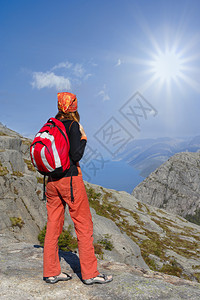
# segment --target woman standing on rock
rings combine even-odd
[[[112,281],[112,275],[108,276],[104,274],[100,274],[97,269],[97,260],[94,252],[93,239],[93,225],[87,196],[79,164],[79,162],[83,155],[87,140],[85,132],[83,128],[79,123],[80,119],[77,109],[77,102],[76,95],[67,92],[58,93],[58,112],[55,118],[63,122],[70,142],[70,150],[69,154],[70,160],[70,167],[63,177],[58,179],[50,177],[47,184],[46,189],[47,205],[46,203],[48,218],[47,223],[47,227],[44,246],[43,267],[43,273],[46,283],[55,283],[58,281],[65,281],[70,279],[73,277],[65,273],[61,273],[61,269],[58,252],[58,239],[60,234],[61,234],[64,222],[65,206],[68,205],[70,215],[74,223],[76,233],[78,242],[78,247],[81,270],[82,277],[84,284],[105,283]],[[71,194],[73,190],[73,200],[72,202]]]

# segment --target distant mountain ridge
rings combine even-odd
[[[123,152],[118,155],[116,159],[125,161],[126,162],[135,169],[140,170],[140,174],[142,177],[146,177],[163,163],[169,159],[173,155],[180,152],[200,152],[200,136],[194,136],[196,137],[184,138],[172,138],[166,137],[154,139],[147,139],[135,140],[127,144]]]

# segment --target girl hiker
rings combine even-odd
[[[75,230],[77,237],[82,279],[85,284],[102,283],[100,284],[111,282],[113,277],[104,274],[100,274],[97,268],[97,260],[94,252],[93,241],[93,225],[87,196],[80,167],[79,162],[83,155],[87,140],[85,132],[82,126],[79,124],[80,118],[77,108],[77,100],[76,95],[67,92],[58,93],[58,112],[55,118],[63,122],[69,139],[70,147],[69,155],[70,159],[70,167],[64,175],[60,178],[49,177],[46,189],[47,205],[46,203],[48,217],[47,222],[47,227],[44,246],[43,263],[43,275],[47,283],[55,283],[58,281],[66,281],[72,278],[71,275],[61,272],[58,250],[58,239],[60,234],[61,234],[64,222],[65,206],[68,205],[69,212],[74,224]]]

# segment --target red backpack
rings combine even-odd
[[[30,153],[32,162],[35,167],[41,174],[45,175],[49,175],[53,177],[58,177],[62,175],[70,166],[69,154],[69,150],[70,146],[68,137],[65,128],[64,124],[60,121],[54,118],[50,118],[44,126],[40,130],[36,135],[30,147]]]

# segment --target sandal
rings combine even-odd
[[[105,274],[99,274],[99,275],[93,278],[88,279],[84,280],[83,279],[83,283],[87,285],[91,285],[95,283],[100,284],[104,284],[112,281],[113,280],[112,275],[111,278],[109,278],[110,276],[109,276]],[[103,281],[102,279],[103,277]]]
[[[53,284],[58,282],[59,281],[67,281],[73,278],[72,277],[72,276],[68,274],[63,272],[63,273],[60,274],[60,275],[56,276],[47,277],[46,280],[45,278],[46,283],[50,283]],[[61,274],[65,275],[67,276],[60,276],[62,275]]]

